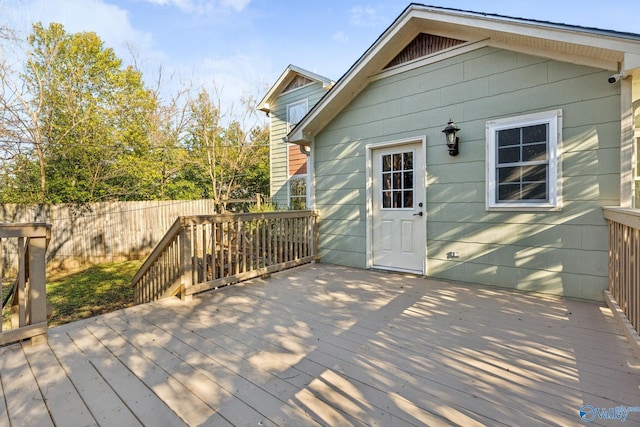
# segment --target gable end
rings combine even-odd
[[[283,93],[293,90],[306,85],[314,82],[310,79],[309,79],[304,76],[298,74],[295,77],[287,86],[283,91]]]
[[[461,40],[424,33],[420,33],[383,69],[387,69],[440,51],[445,50],[460,44],[466,43],[465,41]]]

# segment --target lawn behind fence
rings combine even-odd
[[[51,305],[52,312],[49,321],[49,326],[55,326],[73,321],[111,312],[134,305],[134,291],[131,284],[131,279],[142,264],[142,260],[135,260],[95,265],[74,273],[51,273],[47,279],[47,300]]]

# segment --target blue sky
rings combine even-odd
[[[27,34],[32,22],[61,22],[69,32],[94,31],[127,63],[132,63],[134,55],[150,86],[157,80],[160,66],[166,94],[186,84],[211,87],[215,84],[222,93],[223,101],[236,100],[245,92],[259,97],[290,63],[336,80],[344,73],[408,5],[409,1],[389,0],[155,0],[0,0],[0,22]],[[431,5],[624,31],[640,33],[640,5],[620,1],[611,3],[589,0],[486,1],[458,0],[433,0],[420,3]]]

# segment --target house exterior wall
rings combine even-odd
[[[322,87],[321,83],[316,82],[284,93],[277,98],[277,102],[272,108],[270,115],[270,193],[273,202],[282,208],[289,207],[288,178],[295,173],[302,173],[300,163],[302,154],[298,146],[292,146],[297,154],[290,159],[289,153],[291,145],[283,141],[287,134],[287,105],[304,99],[308,99],[308,109],[312,108],[326,92]],[[304,169],[306,174],[306,166]]]
[[[607,82],[608,72],[489,47],[374,81],[316,137],[314,142],[316,206],[320,213],[320,249],[323,262],[366,268],[366,220],[365,157],[367,144],[426,136],[426,169],[427,273],[430,277],[600,300],[607,285],[607,226],[600,207],[619,204],[620,157],[620,88]],[[486,121],[555,109],[563,110],[562,188],[563,206],[562,211],[487,211],[485,203],[485,131]],[[460,128],[460,155],[449,157],[441,131],[451,117]],[[460,252],[460,259],[446,259],[449,251]]]
[[[288,160],[289,176],[298,175],[303,175],[307,174],[307,155],[301,151],[299,146],[294,144],[290,144],[288,148]]]

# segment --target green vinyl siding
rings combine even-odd
[[[619,183],[620,99],[619,86],[606,82],[610,72],[489,47],[373,81],[316,137],[314,143],[316,204],[321,220],[320,247],[322,260],[362,268],[366,267],[365,161],[367,144],[426,136],[426,170],[427,269],[430,277],[565,295],[572,297],[600,300],[602,291],[607,285],[607,227],[600,207],[619,204]],[[562,189],[563,207],[561,211],[487,211],[485,206],[486,142],[486,121],[557,109],[562,109]],[[442,131],[450,118],[460,127],[460,154],[454,158],[448,155]],[[460,259],[447,259],[449,251],[461,252]]]
[[[288,180],[288,153],[287,149],[288,145],[283,140],[287,134],[287,105],[302,100],[307,100],[309,110],[313,107],[326,92],[321,83],[316,82],[284,93],[278,97],[276,105],[274,105],[270,114],[270,139],[271,143],[270,150],[270,167],[271,177],[270,181],[271,189],[270,187],[272,201],[282,208],[287,208],[289,205],[288,190],[287,186]]]

